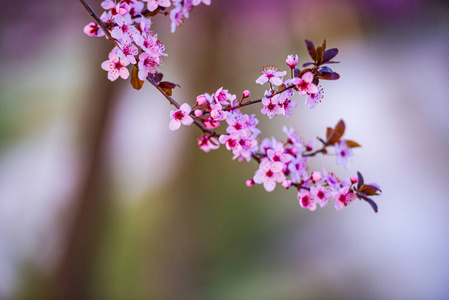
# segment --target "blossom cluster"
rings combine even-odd
[[[245,183],[250,187],[260,183],[268,193],[273,191],[278,183],[285,189],[294,187],[297,191],[297,197],[300,207],[314,211],[317,206],[324,207],[333,200],[335,208],[339,210],[357,199],[366,200],[377,213],[377,204],[369,197],[381,194],[380,188],[376,183],[365,184],[362,174],[345,179],[339,179],[335,174],[324,169],[310,172],[308,168],[309,159],[319,154],[335,156],[336,164],[349,168],[350,160],[353,154],[353,148],[361,147],[358,143],[348,139],[343,139],[345,124],[341,119],[334,128],[327,127],[325,138],[317,138],[322,147],[315,147],[313,140],[307,142],[292,128],[282,127],[286,137],[285,141],[278,141],[275,137],[260,139],[261,131],[257,128],[259,121],[254,114],[246,114],[242,112],[243,107],[262,103],[261,114],[271,119],[278,115],[290,117],[299,104],[292,98],[297,94],[306,98],[304,102],[310,110],[323,100],[324,92],[319,80],[339,80],[339,75],[326,65],[338,63],[332,60],[339,52],[336,48],[326,49],[326,41],[318,47],[306,40],[307,51],[313,61],[302,64],[303,70],[298,69],[298,55],[288,55],[285,62],[290,71],[281,71],[273,65],[264,66],[255,82],[261,85],[269,85],[261,99],[247,100],[251,95],[249,90],[243,91],[240,97],[221,87],[214,92],[198,95],[193,106],[187,103],[179,104],[171,97],[173,89],[180,85],[162,80],[163,75],[158,71],[163,62],[165,47],[151,29],[152,22],[151,17],[161,13],[171,17],[172,32],[188,18],[191,10],[201,3],[210,5],[210,0],[121,0],[117,2],[106,0],[101,4],[105,11],[99,18],[84,0],[80,0],[96,21],[85,26],[84,31],[87,35],[99,37],[105,36],[116,45],[109,54],[109,60],[102,63],[101,67],[108,72],[108,78],[113,81],[120,77],[124,79],[129,77],[128,65],[133,65],[131,82],[134,88],[140,89],[145,79],[150,81],[176,109],[170,112],[169,130],[177,130],[183,125],[188,126],[193,124],[201,129],[202,134],[198,139],[199,148],[206,152],[217,149],[222,145],[233,154],[233,159],[241,162],[255,160],[259,165],[253,177]],[[226,129],[220,133],[218,129],[222,123],[226,123]],[[288,72],[290,77],[285,79]],[[330,147],[335,151],[329,152]]]
[[[152,22],[151,16],[155,15],[169,7],[174,6],[169,14],[172,21],[172,32],[181,25],[184,19],[189,17],[189,13],[193,8],[202,2],[210,6],[210,0],[192,0],[188,1],[176,0],[122,0],[118,1],[106,0],[100,3],[104,11],[99,18],[98,22],[92,22],[84,27],[84,33],[92,37],[101,37],[105,36],[114,40],[115,46],[109,53],[109,59],[105,61],[101,64],[102,69],[108,72],[108,79],[114,81],[119,77],[126,79],[131,75],[127,67],[130,64],[135,66],[137,76],[140,81],[145,81],[149,74],[157,74],[159,68],[163,63],[162,57],[168,55],[164,53],[165,47],[158,39],[158,35],[153,33],[151,28]],[[104,29],[108,30],[107,34]]]

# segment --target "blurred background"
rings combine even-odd
[[[312,212],[299,208],[295,191],[278,188],[269,194],[259,185],[249,189],[244,185],[258,167],[254,162],[238,164],[224,148],[206,154],[197,148],[198,129],[191,127],[172,132],[168,129],[170,105],[147,83],[141,91],[133,90],[128,81],[109,82],[100,67],[112,46],[104,39],[88,38],[81,29],[92,20],[79,1],[35,1],[5,2],[0,13],[0,281],[0,299],[395,299],[449,299],[449,255],[449,200],[445,187],[448,181],[449,121],[449,84],[449,4],[445,1],[413,0],[278,0],[212,1],[212,6],[199,5],[181,28],[171,35],[169,20],[161,15],[154,18],[155,28],[169,55],[162,70],[166,79],[182,85],[173,93],[178,102],[194,103],[196,95],[223,87],[238,95],[247,88],[256,100],[265,90],[255,82],[263,65],[272,64],[286,70],[285,59],[288,54],[298,54],[301,63],[308,61],[304,38],[319,44],[325,37],[329,48],[337,47],[340,51],[333,69],[342,75],[338,82],[324,82],[325,98],[312,112],[303,104],[304,98],[295,98],[299,103],[291,118],[277,117],[271,121],[259,115],[263,138],[273,135],[283,140],[282,125],[294,126],[306,140],[324,135],[325,128],[344,118],[347,126],[346,136],[364,146],[356,151],[349,171],[335,165],[334,158],[320,157],[311,161],[310,170],[325,168],[347,178],[360,170],[368,182],[378,182],[384,194],[376,199],[380,211],[376,215],[367,203],[357,202],[337,213],[332,206]],[[89,2],[100,15],[100,0]],[[247,110],[256,114],[261,107]]]

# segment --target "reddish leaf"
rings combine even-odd
[[[315,61],[318,65],[321,64],[322,60],[323,60],[323,56],[324,52],[323,48],[321,46],[316,48],[316,54]]]
[[[301,72],[301,70],[296,68],[294,70],[294,77],[301,77],[299,75]]]
[[[361,145],[354,141],[350,140],[346,140],[346,143],[348,147],[352,148],[361,147]]]
[[[360,188],[364,183],[364,179],[361,173],[359,172],[357,172],[358,180],[358,187],[356,188],[360,189]]]
[[[314,42],[308,41],[310,40],[305,40],[307,48],[309,54],[312,59],[313,60],[315,61],[316,56],[316,52],[315,47],[313,43]]]
[[[301,66],[306,67],[314,64],[314,62],[308,62],[306,63],[305,63]]]
[[[376,203],[371,199],[365,196],[358,194],[358,196],[359,198],[364,200],[370,204],[376,214],[378,212],[378,208]]]
[[[144,81],[140,80],[138,76],[138,67],[136,66],[134,66],[131,73],[131,77],[130,82],[134,89],[139,90],[143,87],[144,83]]]
[[[369,196],[375,195],[379,195],[378,191],[379,192],[380,190],[376,187],[372,185],[367,184],[363,184],[359,189],[359,192],[363,193]]]
[[[328,127],[327,126],[326,135],[326,140],[330,140],[328,139],[334,134],[334,130],[332,128]]]
[[[329,80],[337,80],[341,77],[340,76],[338,73],[334,72],[330,73],[331,72],[320,72],[318,75],[318,76],[320,79]]]
[[[338,50],[337,48],[334,48],[326,50],[323,56],[323,63],[325,63],[329,61],[333,58],[338,54]]]
[[[339,137],[342,137],[345,131],[345,124],[343,120],[340,120],[335,127],[334,130]]]
[[[160,82],[159,85],[160,86],[164,88],[168,88],[173,89],[176,87],[180,87],[180,85],[170,82],[166,81],[162,81],[164,82]]]
[[[161,82],[162,79],[164,75],[162,74],[164,73],[158,73],[154,76],[157,83]]]
[[[321,46],[323,50],[323,53],[326,49],[326,40],[324,39],[322,46]]]

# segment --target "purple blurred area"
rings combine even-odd
[[[79,1],[6,2],[0,13],[0,245],[0,299],[404,299],[448,299],[449,243],[448,198],[444,187],[449,180],[449,105],[447,100],[449,71],[449,5],[446,1],[404,0],[317,0],[254,0],[228,1],[212,0],[212,5],[194,8],[189,19],[172,35],[168,18],[155,16],[154,27],[169,54],[162,69],[164,78],[182,85],[173,94],[178,101],[193,104],[195,96],[223,86],[236,95],[249,88],[253,99],[259,98],[266,88],[255,84],[261,66],[274,64],[284,70],[287,54],[298,54],[301,64],[307,61],[304,38],[319,43],[325,38],[328,46],[340,49],[334,69],[342,76],[337,82],[324,82],[325,99],[311,112],[298,96],[299,104],[291,118],[277,117],[271,121],[259,114],[258,106],[247,110],[258,114],[263,138],[273,135],[283,140],[282,125],[293,126],[307,140],[324,135],[325,128],[344,118],[347,127],[346,136],[360,143],[348,171],[336,165],[333,157],[319,157],[311,162],[310,170],[325,168],[347,178],[361,170],[366,181],[380,184],[384,194],[376,199],[380,210],[376,215],[367,204],[358,201],[338,212],[331,206],[311,212],[299,208],[295,192],[279,188],[268,194],[260,185],[249,189],[244,184],[257,168],[255,162],[238,164],[224,148],[211,153],[200,152],[195,141],[201,132],[192,127],[172,132],[168,129],[170,106],[148,83],[138,92],[126,81],[110,83],[100,66],[112,47],[106,40],[86,37],[81,29],[92,20]],[[90,1],[91,6],[100,14],[100,1]]]

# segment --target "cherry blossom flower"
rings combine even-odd
[[[266,84],[264,83],[269,82],[274,85],[277,86],[281,85],[283,82],[281,78],[279,77],[282,77],[286,75],[286,71],[279,72],[277,67],[276,67],[272,65],[270,66],[266,66],[261,70],[261,74],[262,74],[255,82],[261,85]]]
[[[257,151],[258,145],[258,143],[256,139],[252,137],[241,136],[238,141],[239,145],[241,146],[241,150],[235,150],[233,151],[234,155],[233,159],[234,159],[238,158],[239,162],[242,162],[243,160],[250,161],[253,153]]]
[[[277,182],[281,182],[285,180],[285,176],[282,171],[284,165],[280,162],[271,162],[267,159],[265,159],[260,162],[259,168],[256,172],[254,178],[255,183],[263,184],[266,191],[270,192],[274,190]]]
[[[313,82],[312,84],[313,78],[314,78],[312,73],[311,72],[307,72],[303,74],[301,78],[297,77],[293,78],[290,82],[295,85],[299,88],[299,93],[300,95],[304,95],[308,93],[315,93],[319,92],[317,87]]]
[[[171,120],[169,126],[170,130],[174,131],[180,128],[181,124],[188,126],[192,124],[194,122],[193,118],[189,116],[191,109],[190,105],[186,103],[185,103],[181,105],[180,109],[176,111],[172,110],[170,113]]]
[[[123,43],[122,44],[122,50],[117,47],[114,48],[113,51],[116,51],[120,59],[127,60],[132,64],[136,64],[137,62],[135,58],[138,54],[139,53],[138,49],[134,44],[125,42]]]
[[[159,56],[155,55],[151,55],[145,52],[144,52],[139,55],[138,69],[139,69],[138,75],[139,79],[143,81],[147,78],[148,74],[155,74],[157,73],[160,62]]]
[[[271,119],[277,114],[283,114],[284,110],[278,105],[278,98],[274,97],[269,98],[265,97],[262,100],[263,108],[261,109],[261,113],[266,115]]]
[[[236,98],[236,95],[233,95],[228,92],[229,91],[222,88],[224,87],[220,87],[215,93],[213,97],[214,102],[222,105],[226,105],[231,104],[231,106],[233,102]]]
[[[298,63],[298,55],[292,56],[294,55],[288,55],[286,60],[286,64],[292,69],[296,68],[295,67]]]
[[[129,76],[129,72],[127,68],[126,67],[129,63],[130,62],[126,59],[120,59],[118,56],[116,52],[110,52],[109,56],[109,60],[105,61],[101,64],[101,68],[106,71],[108,71],[108,79],[112,81],[115,81],[119,76],[124,79],[127,79]]]
[[[285,97],[282,102],[279,102],[279,105],[284,112],[283,113],[285,116],[290,117],[291,117],[292,110],[297,107],[298,102],[290,99],[291,98]]]
[[[336,164],[339,165],[343,164],[343,165],[347,170],[349,167],[349,159],[352,155],[353,153],[352,148],[350,148],[347,144],[345,140],[341,140],[340,143],[336,143],[335,146],[336,160]]]
[[[212,119],[212,118],[209,117],[209,118],[202,119],[203,125],[208,129],[214,129],[220,126],[220,122]]]
[[[132,17],[128,14],[127,14],[123,16],[119,14],[115,17],[115,21],[118,25],[114,27],[111,33],[112,37],[116,39],[122,39],[129,43],[130,43],[135,39],[137,39],[137,36],[140,35],[139,31],[132,25],[133,21],[131,18]]]
[[[320,85],[318,88],[318,92],[316,93],[309,93],[305,101],[305,104],[309,106],[308,107],[309,109],[313,109],[316,105],[318,103],[322,100],[324,96],[324,92],[322,87]]]
[[[219,140],[221,144],[225,144],[227,149],[230,150],[236,151],[240,151],[242,147],[241,146],[239,142],[239,136],[238,132],[235,132],[229,135],[220,135]]]
[[[108,10],[116,7],[116,3],[112,0],[106,0],[101,3],[101,7],[106,10]]]
[[[203,136],[197,139],[198,140],[198,144],[201,150],[202,150],[207,153],[208,152],[212,150],[218,149],[220,144],[216,138],[208,136],[209,135],[203,135]]]
[[[300,183],[303,179],[307,177],[307,168],[308,158],[306,157],[298,156],[293,158],[290,162],[288,166],[289,172],[290,170],[290,175],[292,182],[296,183]]]
[[[327,205],[331,197],[331,196],[328,190],[324,188],[321,184],[318,183],[316,186],[312,186],[310,189],[310,193],[313,197],[314,201],[321,207],[323,207]]]
[[[358,197],[353,193],[349,192],[349,187],[344,187],[339,190],[333,194],[333,198],[335,198],[335,208],[338,210],[342,209],[343,207],[348,205],[348,204],[353,201]]]
[[[285,150],[284,146],[281,142],[277,142],[273,144],[273,148],[267,150],[267,157],[273,162],[281,162],[284,164],[286,164],[292,160],[292,156],[289,154],[285,152]]]
[[[170,7],[171,5],[171,4],[170,0],[143,0],[141,1],[148,2],[147,5],[148,10],[151,12],[155,11],[159,6],[164,7]]]
[[[83,30],[86,35],[93,37],[100,37],[105,35],[104,31],[101,28],[97,23],[93,22],[92,22],[85,26]]]
[[[313,200],[313,197],[310,192],[304,189],[302,189],[298,192],[298,196],[299,204],[302,208],[306,208],[312,211],[314,211],[316,208],[316,204]]]
[[[215,104],[212,108],[212,112],[211,110],[210,115],[214,120],[221,121],[226,119],[227,114],[226,112],[222,110],[222,105],[220,104]]]

